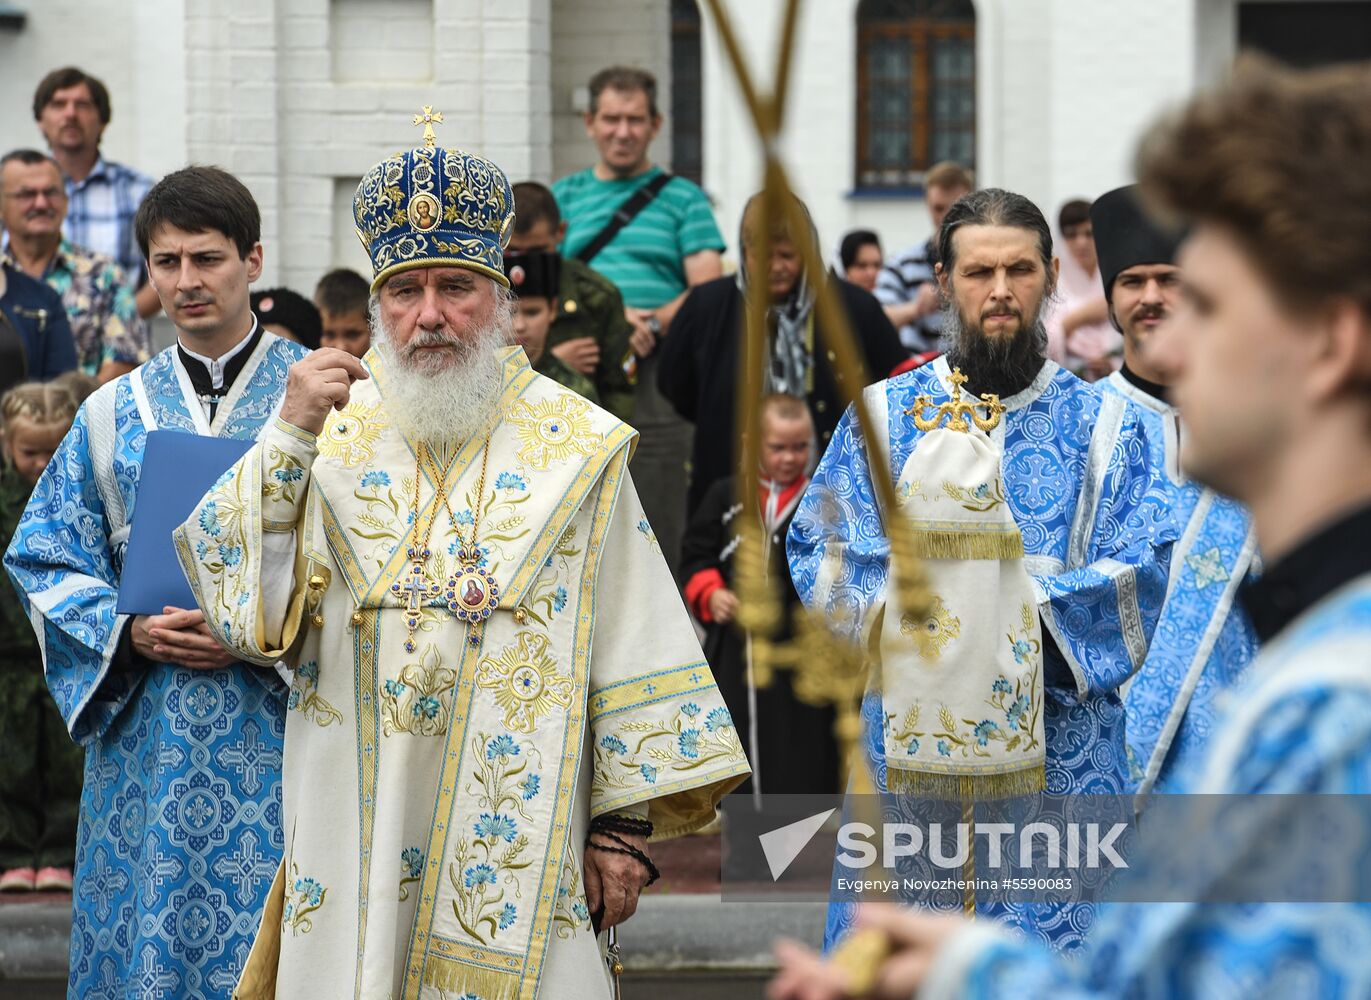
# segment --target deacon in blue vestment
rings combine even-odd
[[[1213,730],[1216,697],[1240,678],[1256,651],[1257,639],[1241,603],[1235,600],[1239,585],[1253,565],[1256,547],[1249,516],[1241,504],[1191,480],[1180,471],[1180,417],[1168,397],[1165,372],[1150,360],[1147,345],[1152,335],[1172,314],[1180,299],[1181,273],[1173,261],[1180,233],[1157,225],[1142,210],[1135,185],[1109,191],[1094,202],[1090,214],[1111,319],[1124,335],[1124,366],[1096,385],[1133,403],[1147,430],[1152,462],[1163,482],[1166,504],[1181,533],[1172,553],[1167,597],[1143,667],[1124,689],[1129,775],[1136,782],[1139,809],[1153,789],[1166,790],[1170,776],[1184,769],[1184,762],[1199,752]]]
[[[75,999],[136,997],[227,998],[238,978],[282,851],[280,789],[286,686],[274,670],[238,663],[213,639],[198,609],[131,617],[115,612],[129,530],[138,504],[146,435],[154,429],[251,439],[275,416],[284,392],[288,367],[304,350],[261,329],[248,306],[248,285],[262,270],[259,211],[247,188],[222,170],[194,167],[171,174],[152,188],[137,213],[137,235],[163,307],[178,327],[178,344],[97,391],[86,403],[34,491],[4,562],[38,631],[49,687],[73,739],[87,748],[76,862],[68,996]],[[218,556],[228,565],[243,557],[235,548],[220,545]]]
[[[1130,866],[1155,871],[1190,855],[1206,858],[1191,892],[1173,902],[1104,904],[1086,947],[1073,963],[986,923],[876,907],[858,919],[893,948],[872,939],[877,988],[858,991],[841,963],[827,964],[798,946],[781,946],[781,971],[768,994],[773,1000],[836,1000],[856,994],[881,1000],[976,1000],[1005,997],[1069,1000],[1272,1000],[1290,997],[1348,1000],[1371,997],[1371,902],[1364,859],[1371,847],[1364,823],[1292,837],[1302,813],[1360,806],[1371,790],[1371,395],[1366,391],[1371,342],[1371,250],[1357,206],[1371,198],[1364,151],[1371,143],[1371,72],[1349,67],[1298,73],[1262,64],[1242,68],[1221,90],[1201,95],[1147,138],[1139,162],[1142,184],[1193,225],[1179,257],[1185,304],[1153,336],[1149,361],[1162,372],[1185,419],[1181,461],[1189,476],[1248,505],[1267,569],[1239,594],[1264,645],[1239,683],[1219,695],[1206,747],[1186,763],[1172,785],[1181,792],[1218,794],[1245,808],[1290,809],[1284,823],[1207,843],[1191,834],[1164,835]],[[1269,861],[1315,872],[1291,893],[1241,893],[1266,873],[1251,861],[1265,849]],[[1164,806],[1158,795],[1141,818],[1144,829]],[[1303,892],[1343,902],[1285,902]]]
[[[911,416],[922,393],[936,406],[952,398],[951,371],[959,367],[974,392],[998,394],[1007,412],[989,435],[1001,458],[1005,496],[1019,532],[1041,623],[1041,640],[1026,637],[1024,655],[1040,640],[1045,697],[1040,705],[1046,744],[1046,790],[1052,794],[1119,794],[1129,790],[1120,689],[1143,664],[1164,596],[1167,549],[1176,532],[1158,491],[1140,416],[1117,395],[1104,395],[1046,358],[1041,309],[1057,274],[1048,225],[1037,207],[1020,195],[989,188],[963,197],[951,209],[940,232],[941,279],[949,306],[943,327],[950,351],[929,365],[870,387],[864,393],[900,496],[918,495],[922,486],[907,474],[907,465],[922,435]],[[793,579],[805,603],[867,637],[886,602],[888,545],[855,418],[850,411],[840,424],[793,521],[788,548]],[[1012,904],[990,909],[1064,949],[1078,945],[1090,922],[1090,906]],[[886,753],[928,754],[933,739],[906,741],[875,691],[864,704],[868,750],[879,789],[887,790]],[[984,622],[937,615],[921,627],[947,634],[995,627],[996,594],[984,595]],[[1016,698],[1005,716],[986,720],[975,736],[988,738],[1017,727]],[[826,938],[832,942],[851,923],[851,904],[833,904]],[[945,740],[935,750],[955,766],[955,747]],[[1031,616],[1024,629],[1039,631]]]

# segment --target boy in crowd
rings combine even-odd
[[[549,333],[558,314],[559,302],[558,292],[562,261],[560,254],[547,252],[507,253],[504,258],[505,271],[515,298],[513,324],[516,341],[523,349],[535,371],[556,381],[598,405],[601,401],[595,384],[588,375],[570,366],[548,348]]]
[[[742,633],[733,625],[738,608],[733,561],[741,541],[736,478],[719,479],[708,488],[690,521],[683,540],[682,569],[688,606],[706,629],[704,651],[744,745],[754,774],[739,790],[773,793],[825,793],[839,791],[839,758],[833,735],[833,708],[808,705],[793,694],[789,673],[777,674],[764,689],[756,689]],[[762,402],[759,495],[758,500],[769,575],[780,589],[786,613],[780,636],[789,636],[792,611],[800,604],[785,563],[785,539],[794,512],[809,480],[815,433],[813,421],[804,399],[775,393]]]
[[[319,280],[314,293],[314,303],[320,312],[322,323],[321,346],[341,349],[359,358],[365,355],[371,344],[371,332],[368,312],[370,292],[369,283],[358,272],[345,268],[338,268],[327,273]]]

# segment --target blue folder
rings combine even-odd
[[[218,479],[256,443],[252,440],[201,436],[172,431],[156,430],[148,434],[131,531],[118,593],[117,612],[123,614],[161,615],[166,605],[186,609],[198,607],[176,554],[172,534],[187,518]]]

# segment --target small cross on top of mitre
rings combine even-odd
[[[436,145],[436,134],[432,125],[443,123],[443,113],[435,111],[431,105],[426,105],[421,113],[413,117],[413,125],[417,126],[421,125],[425,128],[422,136],[425,149],[433,149]]]

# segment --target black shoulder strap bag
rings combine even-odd
[[[605,248],[642,210],[646,208],[673,178],[674,174],[664,171],[633,194],[613,215],[599,233],[574,256],[586,265]]]

